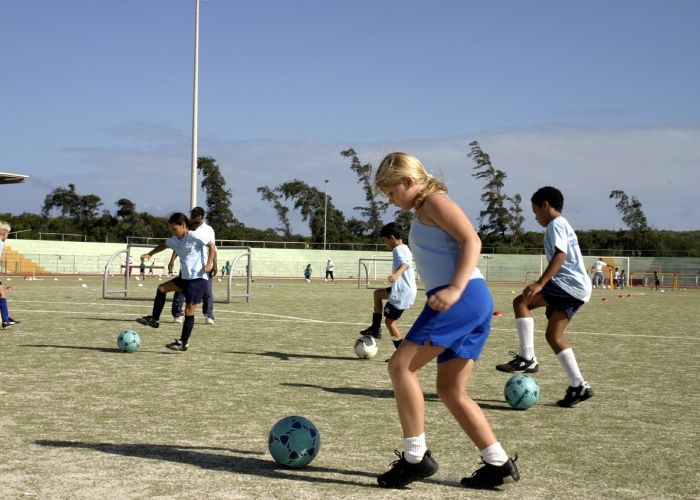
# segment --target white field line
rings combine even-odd
[[[245,315],[269,318],[281,322],[286,321],[308,323],[313,323],[335,325],[365,325],[365,322],[329,321],[267,313],[261,313],[245,311],[234,311],[226,310],[223,314]],[[663,335],[651,335],[627,333],[592,332],[570,330],[566,333],[581,335],[641,338],[665,339],[697,341],[695,337]],[[111,315],[111,312],[100,312],[86,309],[81,311],[53,310],[19,309],[13,306],[12,311],[31,313],[48,314],[75,315],[82,314]],[[12,303],[68,304],[77,305],[73,301],[42,301],[20,300]],[[122,304],[117,301],[112,301],[111,306],[136,308],[133,304]],[[515,328],[491,328],[495,331],[506,331],[515,332]],[[150,306],[147,301],[144,301],[144,307],[139,309],[142,313],[144,309],[150,310]],[[221,316],[223,312],[219,309],[216,316]],[[100,302],[84,303],[85,304],[103,304]],[[539,333],[544,333],[544,330],[535,330]],[[167,306],[165,311],[169,314],[168,310]],[[405,325],[408,328],[412,325]]]

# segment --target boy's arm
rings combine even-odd
[[[211,272],[214,265],[215,260],[216,256],[216,247],[213,242],[209,242],[206,246],[208,247],[209,251],[207,262],[205,269],[207,273]]]
[[[177,255],[175,251],[173,251],[169,261],[168,266],[167,264],[168,273],[172,274],[175,260],[177,256]]]
[[[154,255],[166,249],[167,248],[165,240],[158,245],[158,246],[147,253],[146,254],[142,254],[140,258],[141,262],[148,260]]]
[[[566,254],[557,248],[553,257],[549,262],[543,273],[537,281],[526,286],[523,292],[523,296],[527,299],[539,293],[547,282],[549,282],[552,278],[559,270],[566,260]]]
[[[400,277],[409,267],[409,265],[405,263],[402,263],[395,272],[388,276],[388,281],[391,283],[397,282]]]

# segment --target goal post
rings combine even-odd
[[[374,257],[368,258],[358,258],[357,289],[363,288],[368,289],[380,289],[389,287],[392,285],[387,281],[387,277],[393,272],[393,258],[389,257]],[[417,289],[424,291],[414,261],[412,265],[415,274]]]
[[[118,300],[153,300],[153,298],[142,294],[135,294],[132,285],[132,277],[137,277],[131,270],[139,266],[134,264],[136,260],[140,260],[141,253],[136,249],[153,249],[155,245],[128,243],[126,248],[117,251],[111,255],[104,269],[102,293],[103,299]],[[231,303],[234,298],[242,298],[249,303],[251,296],[252,268],[252,248],[245,246],[219,246],[217,250],[218,266],[227,261],[230,261],[230,271],[227,276],[218,275],[217,279],[226,278],[226,299],[214,299],[214,303]],[[244,291],[238,292],[233,289],[236,285],[235,280],[244,280]],[[116,287],[110,285],[115,278],[123,283]]]

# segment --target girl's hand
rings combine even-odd
[[[462,291],[451,285],[445,288],[444,288],[433,295],[428,299],[428,305],[434,310],[442,312],[447,311],[452,305],[458,301],[462,294]]]
[[[140,260],[142,262],[150,260],[150,256],[151,257],[148,253],[141,255]]]
[[[387,280],[391,283],[392,283],[396,282],[398,278],[394,275],[396,274],[390,274],[387,278]]]
[[[543,287],[540,283],[534,282],[525,287],[522,294],[525,300],[529,300],[538,294],[539,294]]]

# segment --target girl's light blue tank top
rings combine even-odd
[[[421,223],[418,219],[414,219],[411,224],[409,240],[411,249],[415,259],[418,272],[425,285],[426,292],[450,284],[454,275],[460,252],[460,244],[454,238],[441,228]],[[478,268],[475,268],[470,279],[483,279],[483,275]]]

